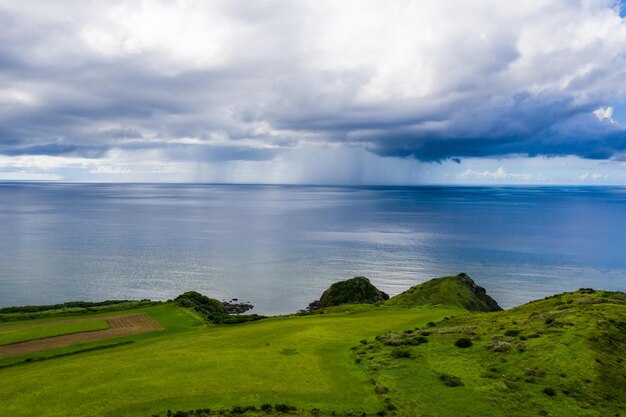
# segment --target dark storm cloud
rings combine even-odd
[[[608,159],[626,149],[624,127],[612,120],[609,113],[593,114],[626,98],[626,27],[614,2],[604,0],[588,6],[562,1],[546,1],[544,5],[523,8],[495,2],[476,5],[472,2],[403,2],[384,7],[378,3],[301,2],[297,5],[274,1],[255,6],[246,1],[178,4],[158,1],[148,3],[104,2],[85,4],[50,2],[33,9],[34,3],[16,2],[0,7],[0,153],[6,155],[69,155],[100,159],[111,149],[158,149],[173,160],[229,161],[235,160],[267,161],[302,143],[323,142],[357,144],[379,155],[409,157],[425,161],[504,155],[576,155],[584,158]]]

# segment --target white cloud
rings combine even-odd
[[[54,181],[63,180],[62,176],[57,174],[43,173],[38,173],[23,171],[12,171],[4,172],[0,171],[0,180],[5,181]]]
[[[576,177],[578,180],[583,181],[595,181],[608,179],[608,175],[606,174],[592,173],[586,172]]]
[[[97,0],[92,2],[47,2],[5,1],[0,9],[0,35],[0,83],[0,154],[33,153],[34,159],[20,162],[33,171],[70,168],[89,177],[137,180],[172,178],[233,178],[256,182],[384,182],[404,181],[416,183],[437,167],[426,167],[406,158],[434,161],[456,158],[522,155],[577,156],[609,159],[624,149],[621,141],[603,141],[604,135],[619,133],[622,126],[612,123],[613,107],[626,98],[626,24],[610,1],[537,0],[522,2],[459,0],[424,1],[320,0],[250,2],[246,0],[122,1]],[[535,181],[538,175],[510,173],[493,166],[475,166],[451,178]],[[68,159],[45,159],[36,153],[66,154]],[[400,159],[381,158],[367,151]]]
[[[606,120],[610,122],[611,123],[615,123],[613,119],[612,120],[613,111],[613,107],[609,107],[611,106],[605,108],[601,107],[597,109],[593,112],[599,121],[602,121]]]
[[[501,166],[497,170],[491,171],[485,170],[481,172],[476,171],[468,169],[462,173],[457,175],[457,178],[462,179],[488,179],[503,180],[507,179],[522,180],[540,179],[541,175],[522,174],[518,173],[512,173],[508,172],[505,168]]]

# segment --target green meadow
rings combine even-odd
[[[0,327],[0,346],[10,344],[32,340],[88,331],[101,330],[106,329],[109,327],[106,321],[102,320],[91,320],[82,322],[53,324],[47,325],[43,324],[38,326],[13,328],[4,328]]]
[[[435,305],[427,297],[420,306],[393,299],[371,305],[342,305],[307,314],[277,317],[231,325],[208,324],[194,309],[180,307],[173,302],[146,305],[127,310],[70,316],[66,318],[145,312],[164,326],[163,330],[0,360],[0,408],[5,416],[139,416],[278,415],[275,404],[293,405],[292,415],[489,416],[620,416],[625,408],[626,294],[598,291],[569,293],[500,312],[472,312],[462,307],[467,304],[467,295],[446,281],[463,298]]]
[[[357,410],[372,413],[382,408],[382,399],[373,391],[368,372],[355,364],[349,348],[364,337],[372,337],[391,329],[399,331],[439,320],[446,316],[463,313],[461,309],[444,307],[405,309],[374,307],[356,313],[346,312],[308,316],[281,317],[233,326],[219,326],[203,325],[189,313],[170,304],[143,309],[165,327],[165,331],[126,337],[136,343],[108,349],[77,354],[35,363],[28,363],[0,369],[0,399],[4,412],[14,416],[108,415],[129,416],[164,414],[168,409],[231,408],[236,405],[271,403],[288,403],[303,408],[346,412]]]

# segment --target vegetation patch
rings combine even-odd
[[[402,293],[390,299],[386,304],[405,307],[412,307],[422,305],[449,305],[458,306],[470,311],[498,311],[502,310],[495,300],[489,296],[484,288],[479,286],[465,273],[461,273],[456,276],[445,277],[430,280],[422,284],[417,285]]]
[[[557,417],[622,415],[626,394],[622,388],[626,382],[626,308],[623,292],[586,291],[566,293],[501,312],[481,312],[449,318],[417,328],[382,334],[369,343],[370,349],[358,364],[380,383],[390,388],[388,396],[405,415],[433,415],[449,417],[467,415],[524,417],[530,415],[548,415]],[[428,343],[417,349],[410,349],[411,360],[402,360],[393,356],[396,350],[405,348],[405,339],[427,333]],[[441,390],[441,384],[465,388],[450,390]],[[467,344],[472,341],[472,348],[458,348]],[[458,337],[471,331],[471,337]],[[587,301],[589,297],[603,300]]]
[[[439,378],[443,383],[445,386],[454,387],[462,386],[464,385],[460,377],[447,374],[441,374]]]
[[[179,306],[192,309],[207,321],[217,324],[237,324],[246,322],[259,320],[266,317],[254,314],[250,315],[246,315],[230,314],[229,311],[239,311],[230,304],[226,306],[219,300],[213,299],[194,291],[190,291],[182,294],[175,298],[174,300]],[[245,307],[244,311],[250,309]]]
[[[319,300],[309,303],[308,310],[312,311],[330,307],[338,306],[346,304],[371,304],[388,300],[389,296],[385,293],[379,290],[365,277],[360,276],[347,280],[334,283],[328,289],[324,291]]]
[[[464,337],[457,339],[455,343],[455,346],[459,348],[468,348],[472,346],[473,344],[472,340],[468,338]]]

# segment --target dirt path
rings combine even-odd
[[[0,358],[30,353],[49,349],[62,347],[102,340],[134,334],[143,333],[162,329],[161,325],[152,319],[145,313],[120,316],[101,317],[97,320],[106,320],[110,327],[108,329],[84,332],[58,336],[48,338],[29,341],[8,345],[0,346]],[[68,320],[67,322],[74,322],[78,320]]]

